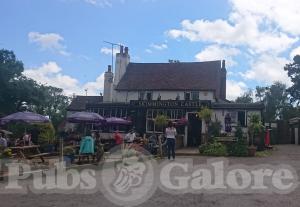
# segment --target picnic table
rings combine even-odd
[[[45,156],[50,154],[48,153],[41,153],[39,149],[40,146],[38,145],[28,145],[30,146],[26,146],[10,147],[10,148],[14,154],[15,153],[18,158],[24,159],[28,159],[30,160],[34,158],[40,158],[43,163],[45,162],[44,157]]]

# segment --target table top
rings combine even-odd
[[[37,145],[30,145],[28,146],[24,146],[14,147],[10,147],[10,149],[21,149],[19,150],[25,149],[38,148],[41,146]]]

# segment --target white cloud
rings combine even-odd
[[[271,84],[276,81],[279,81],[286,84],[287,86],[291,85],[291,82],[286,72],[283,68],[289,61],[288,59],[282,57],[278,57],[270,55],[262,55],[256,60],[251,65],[251,69],[245,72],[246,73],[241,73],[242,76],[247,79],[259,81],[264,83]]]
[[[107,55],[112,55],[112,48],[104,47],[103,46],[100,50],[101,53]],[[115,56],[117,53],[119,53],[119,50],[115,48],[114,48],[113,52]]]
[[[149,46],[152,48],[158,50],[163,50],[168,48],[167,44],[164,43],[160,44],[155,44],[153,43]]]
[[[56,62],[50,61],[43,64],[39,67],[25,70],[24,73],[26,76],[33,79],[39,83],[49,85],[60,88],[64,89],[64,93],[67,95],[71,95],[74,93],[78,95],[84,95],[85,93],[84,89],[88,89],[88,95],[98,95],[103,90],[104,78],[104,73],[100,74],[95,81],[93,81],[82,84],[76,79],[70,76],[62,74],[62,69]]]
[[[300,47],[296,47],[298,48],[295,48],[291,51],[290,56],[291,61],[296,55],[300,55]]]
[[[195,58],[199,61],[206,61],[217,60],[221,60],[225,59],[228,67],[236,65],[236,63],[233,59],[233,57],[241,53],[240,52],[238,49],[229,47],[222,47],[218,45],[210,45],[203,50],[197,54],[196,54]]]
[[[224,44],[232,46],[246,46],[256,53],[260,53],[264,52],[271,51],[278,53],[282,52],[291,47],[298,39],[282,32],[271,32],[266,30],[262,31],[259,30],[261,22],[259,18],[251,17],[246,17],[240,16],[237,20],[232,23],[228,21],[220,19],[213,21],[201,20],[197,20],[193,22],[189,20],[183,20],[181,23],[182,29],[174,29],[167,31],[167,35],[175,39],[180,38],[184,38],[188,39],[193,42],[196,41],[202,41],[210,43]]]
[[[283,31],[289,33],[293,35],[300,35],[299,18],[300,20],[300,5],[298,0],[263,0],[265,1],[257,0],[230,0],[233,7],[234,12],[241,13],[247,15],[253,15],[263,17],[264,21],[268,21],[275,24]]]
[[[153,51],[149,49],[146,49],[145,52],[150,53],[150,54],[154,52]]]
[[[182,20],[180,29],[172,29],[166,32],[168,36],[176,39],[181,38],[185,38],[193,42],[196,41],[201,41],[211,43],[224,44],[232,46],[247,46],[251,52],[259,54],[271,51],[274,54],[284,52],[300,39],[294,35],[296,34],[300,34],[300,29],[297,25],[300,18],[300,7],[296,0],[289,1],[283,0],[264,0],[263,2],[260,0],[254,0],[250,2],[247,0],[231,0],[232,9],[229,15],[229,19],[218,19],[211,21],[202,19],[193,21],[189,20]]]
[[[60,54],[65,56],[69,56],[70,54],[70,53],[66,51],[66,46],[61,43],[65,40],[64,39],[60,34],[54,33],[44,33],[44,34],[37,32],[29,32],[28,35],[29,42],[34,43],[35,43],[43,50],[48,50],[59,53]]]
[[[239,96],[246,92],[247,88],[246,84],[244,82],[231,80],[227,80],[226,83],[226,96],[228,100],[234,100]]]
[[[94,6],[107,7],[112,7],[112,1],[110,0],[84,0],[85,2]]]

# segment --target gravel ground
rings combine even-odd
[[[300,207],[300,189],[299,187],[291,193],[285,195],[277,194],[238,194],[193,194],[189,193],[180,195],[174,195],[166,193],[158,189],[151,198],[139,206],[168,206],[173,207],[180,206],[221,207],[280,207],[284,206],[289,207]],[[78,206],[82,207],[111,206],[115,206],[102,195],[101,192],[85,195],[71,194],[73,195],[57,194],[42,194],[38,195],[31,193],[22,195],[18,194],[0,194],[0,206],[7,207],[30,207],[34,206],[41,207],[58,207],[62,206],[69,207],[74,207]],[[269,157],[257,158],[229,158],[230,165],[235,164],[244,164],[248,165],[265,164],[267,163],[272,165],[285,164],[291,165],[296,170],[298,175],[300,175],[300,146],[290,145],[284,145],[280,146],[276,146],[277,150]],[[193,157],[195,163],[205,163],[207,158],[205,157]],[[27,180],[23,182],[31,182]]]

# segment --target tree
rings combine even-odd
[[[49,116],[54,126],[57,127],[61,121],[65,118],[66,114],[66,109],[69,103],[70,99],[64,95],[62,89],[50,86],[46,86],[38,84],[37,82],[23,75],[22,73],[24,69],[21,61],[17,60],[15,54],[11,51],[3,49],[0,52],[0,116],[2,116],[18,111],[21,104],[21,102],[25,101],[29,107],[29,110],[45,115]]]
[[[16,82],[17,78],[21,76],[21,75],[24,70],[23,64],[21,61],[17,60],[15,54],[11,51],[3,49],[1,49],[0,52],[0,104],[1,106],[0,111],[0,115],[9,112],[7,113],[14,111],[11,109],[15,107],[15,102],[16,100],[14,96],[14,91],[12,87],[11,87],[13,82]]]
[[[256,98],[261,102],[263,102],[265,98],[266,92],[268,88],[266,87],[256,86],[255,95]]]
[[[252,94],[253,96],[252,90],[249,89],[249,90],[244,93],[244,94],[239,97],[236,98],[235,103],[253,103],[253,101]]]
[[[296,55],[293,59],[293,63],[286,64],[286,65],[284,68],[284,70],[288,72],[288,76],[291,78],[292,86],[287,89],[287,91],[291,96],[291,101],[297,103],[295,104],[299,105],[300,97],[300,55]]]

